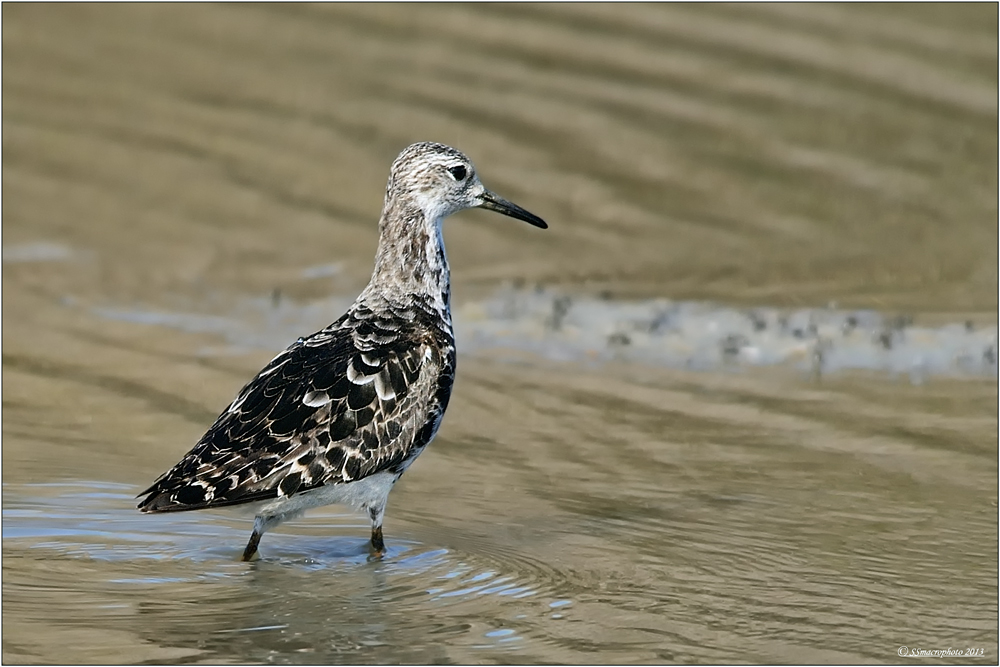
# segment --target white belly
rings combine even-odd
[[[244,506],[258,516],[273,517],[280,522],[302,514],[307,509],[334,504],[347,505],[355,509],[367,511],[374,507],[377,511],[383,510],[389,493],[399,474],[389,472],[379,472],[359,480],[344,484],[328,485],[304,492],[249,504]]]

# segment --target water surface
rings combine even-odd
[[[435,663],[898,662],[898,648],[984,648],[983,662],[997,661],[997,9],[991,5],[303,5],[3,5],[3,660],[10,663]],[[364,518],[327,507],[267,534],[259,563],[237,562],[252,523],[235,513],[140,516],[132,497],[185,453],[243,384],[283,346],[336,318],[368,279],[388,164],[415,140],[442,140],[469,153],[488,186],[549,221],[545,233],[481,211],[460,214],[446,223],[460,352],[455,394],[438,438],[401,481],[389,502],[384,560],[368,562]]]

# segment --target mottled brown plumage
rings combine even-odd
[[[383,548],[381,526],[387,497],[392,485],[434,437],[448,403],[455,373],[455,348],[451,322],[449,272],[440,230],[443,218],[464,208],[485,207],[545,228],[542,220],[483,188],[470,161],[457,150],[437,143],[417,143],[404,150],[392,165],[380,224],[380,240],[372,280],[347,313],[326,328],[298,341],[274,358],[239,394],[189,453],[143,493],[139,508],[142,512],[168,512],[251,504],[258,516],[243,558],[252,559],[264,531],[313,507],[341,501],[368,512],[372,522],[372,548],[379,554]]]

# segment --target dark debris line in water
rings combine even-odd
[[[557,361],[589,362],[617,360],[691,370],[714,371],[783,364],[817,376],[845,370],[867,370],[905,376],[916,384],[931,376],[998,376],[997,328],[955,323],[935,328],[917,325],[909,315],[888,316],[872,310],[740,308],[665,299],[624,301],[566,294],[547,288],[521,289],[505,287],[483,302],[468,302],[455,309],[456,336],[462,354],[502,351],[526,353]],[[225,354],[253,348],[278,349],[303,332],[323,325],[331,313],[341,311],[344,299],[332,298],[301,305],[289,300],[263,297],[242,300],[227,314],[179,313],[115,307],[96,307],[93,312],[101,317],[224,336],[229,348],[200,351],[204,354]]]

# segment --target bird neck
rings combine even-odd
[[[388,202],[379,223],[380,237],[372,278],[365,292],[370,298],[378,294],[393,300],[405,301],[414,297],[424,299],[443,315],[448,315],[450,304],[450,273],[441,232],[441,219],[431,219],[419,206]]]

